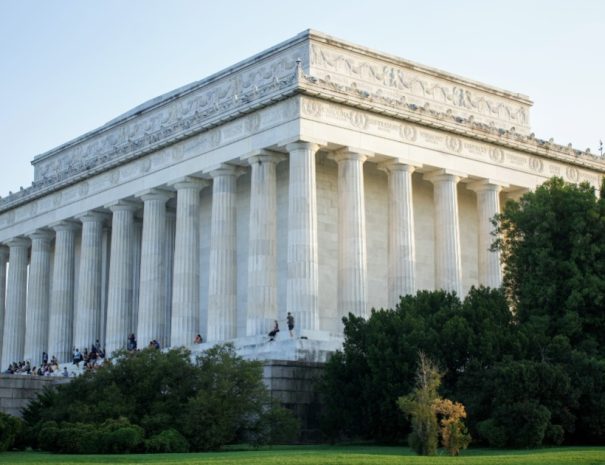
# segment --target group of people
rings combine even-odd
[[[294,318],[290,311],[287,314],[286,321],[288,328],[290,337],[294,337]],[[268,333],[269,341],[274,341],[276,336],[278,332],[280,332],[278,320],[274,320],[274,326],[272,330]]]
[[[14,374],[38,376],[70,376],[66,366],[62,372],[61,370],[57,358],[53,355],[49,362],[47,353],[43,351],[43,362],[39,367],[34,366],[28,361],[12,362],[4,373],[5,374]]]
[[[90,351],[85,347],[83,352],[80,352],[79,349],[74,347],[73,352],[73,364],[79,368],[83,361],[85,370],[92,370],[98,367],[101,362],[105,360],[105,351],[101,346],[98,338],[95,343],[91,347]]]

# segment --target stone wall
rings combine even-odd
[[[274,361],[265,361],[263,373],[264,382],[269,389],[273,400],[279,401],[282,405],[295,413],[301,421],[301,442],[317,442],[320,438],[320,432],[319,428],[321,411],[321,406],[317,389],[317,385],[323,373],[324,364],[319,363],[296,361]]]
[[[32,400],[46,387],[69,382],[69,379],[56,377],[44,377],[17,375],[8,375],[2,374],[0,377],[0,411],[15,416],[21,416],[21,409],[25,407]]]

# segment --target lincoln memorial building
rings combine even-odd
[[[1,370],[14,361],[27,360],[38,367],[44,351],[64,362],[71,361],[73,347],[88,348],[98,339],[108,354],[125,347],[131,332],[143,348],[154,338],[164,347],[187,346],[196,351],[220,342],[233,342],[242,356],[266,360],[321,361],[342,344],[342,317],[351,313],[366,317],[373,308],[392,308],[401,296],[425,289],[445,289],[464,296],[473,285],[500,286],[501,266],[498,253],[489,251],[493,238],[490,220],[508,198],[516,198],[554,176],[599,187],[605,163],[593,155],[534,136],[530,126],[530,98],[349,43],[309,30],[216,74],[153,99],[94,130],[34,158],[34,183],[0,199],[0,304]],[[267,339],[276,319],[282,329],[274,342]],[[287,311],[295,317],[294,338],[286,328]],[[199,332],[205,343],[192,345]]]

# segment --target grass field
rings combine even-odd
[[[241,465],[375,465],[381,464],[464,465],[500,465],[605,465],[605,447],[559,448],[525,451],[507,451],[480,449],[467,450],[461,457],[438,456],[432,457],[417,457],[410,449],[395,447],[363,446],[294,446],[285,447],[264,448],[257,450],[235,450],[211,453],[137,455],[59,455],[31,452],[18,452],[0,453],[0,464],[6,465],[13,464],[41,465],[52,464],[130,464]]]

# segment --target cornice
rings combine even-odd
[[[556,144],[552,139],[548,141],[537,138],[533,133],[528,136],[517,133],[513,130],[505,130],[492,125],[475,122],[473,118],[462,118],[450,112],[443,113],[432,110],[428,104],[423,107],[407,103],[403,100],[396,100],[377,95],[373,95],[355,88],[341,85],[305,75],[299,84],[300,93],[360,109],[433,128],[520,151],[530,154],[565,162],[605,173],[605,160],[583,151],[575,149],[570,145],[566,146]]]

